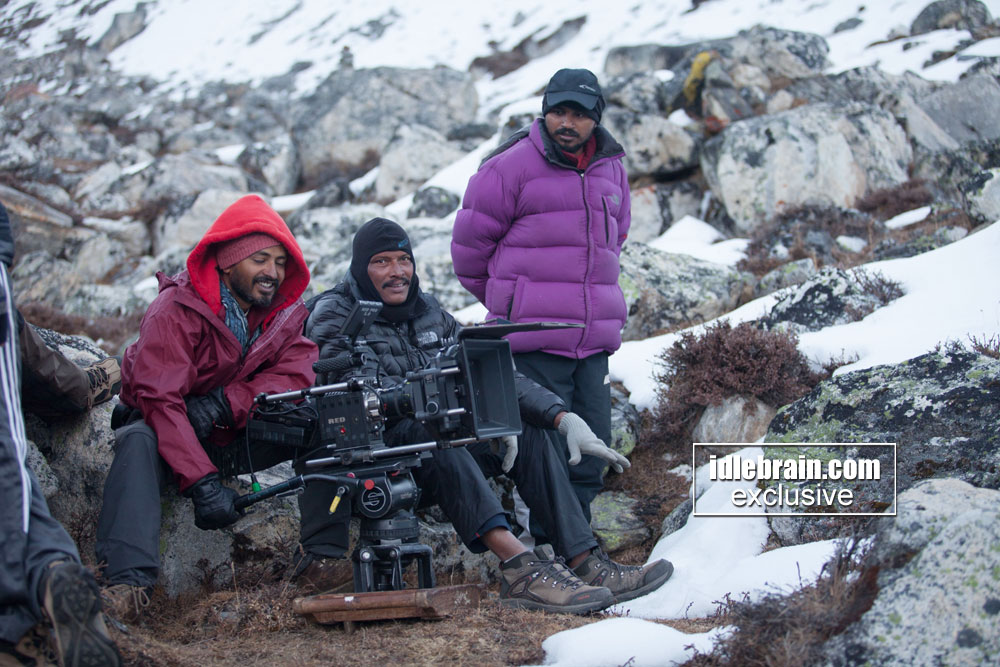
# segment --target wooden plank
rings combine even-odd
[[[299,614],[312,617],[316,622],[324,624],[353,621],[364,621],[407,618],[417,618],[434,619],[447,617],[461,609],[478,606],[484,594],[482,586],[473,584],[425,589],[409,589],[366,593],[334,594],[329,593],[294,599],[292,608]]]

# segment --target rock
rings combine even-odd
[[[692,441],[702,443],[753,443],[764,437],[767,432],[769,423],[776,413],[776,409],[753,397],[733,396],[725,398],[720,405],[708,405],[695,425],[691,435]]]
[[[859,198],[870,192],[908,181],[907,167],[913,154],[903,132],[888,113],[875,107],[854,103],[841,108],[824,104],[801,107],[785,112],[735,123],[705,143],[701,155],[702,170],[712,190],[721,199],[740,231],[747,231],[778,213],[806,204],[850,207]]]
[[[802,333],[859,320],[882,305],[878,295],[868,293],[856,274],[833,268],[825,268],[777,302],[766,316],[760,320],[760,325],[767,330],[782,329]]]
[[[1000,85],[995,78],[986,74],[980,74],[967,77],[917,100],[920,106],[936,124],[959,143],[976,142],[1000,138],[1000,119],[988,110],[1000,107]]]
[[[996,553],[1000,538],[1000,491],[978,488],[956,479],[934,479],[920,483],[899,495],[897,516],[879,520],[872,550],[864,565],[876,569],[878,593],[871,607],[842,634],[831,639],[823,648],[823,663],[836,666],[863,664],[894,665],[931,664],[994,664],[1000,656],[1000,579],[997,575]]]
[[[660,538],[665,537],[684,527],[693,510],[693,504],[691,499],[687,498],[673,509],[664,519],[661,524],[660,533]]]
[[[931,251],[949,244],[966,236],[969,232],[965,228],[959,227],[946,226],[935,229],[932,233],[915,236],[903,242],[899,242],[893,239],[885,239],[876,246],[873,252],[874,257],[879,260],[909,257]]]
[[[620,492],[605,491],[597,495],[591,503],[592,529],[607,551],[616,551],[640,544],[650,537],[650,531],[636,514],[637,501]]]
[[[616,382],[611,382],[611,433],[613,442],[609,444],[613,450],[627,457],[633,452],[636,446],[641,427],[641,417],[637,409],[629,400],[629,395],[624,386]],[[605,475],[610,468],[605,467]]]
[[[815,261],[809,257],[789,262],[767,273],[757,282],[754,292],[755,297],[763,296],[785,288],[801,284],[813,277],[817,272]]]
[[[158,255],[172,247],[186,248],[189,253],[203,236],[209,227],[224,210],[246,193],[241,191],[207,188],[185,205],[176,206],[156,220],[153,227],[153,252]]]
[[[625,244],[622,251],[620,283],[630,312],[623,333],[624,340],[641,340],[669,328],[707,321],[733,309],[739,302],[742,294],[754,281],[752,275],[727,266],[697,259],[690,256],[663,252],[642,244]]]
[[[977,222],[991,222],[995,220],[981,217],[985,210],[990,210],[993,190],[986,188],[993,179],[992,170],[1000,168],[1000,138],[986,141],[969,143],[953,150],[945,150],[931,153],[921,152],[917,154],[913,170],[913,177],[924,180],[937,201],[949,203],[969,214]]]
[[[704,193],[696,184],[690,181],[679,181],[675,182],[658,183],[638,188],[631,192],[631,222],[627,243],[641,242],[646,243],[655,239],[670,227],[672,223],[687,216],[701,218]]]
[[[821,382],[811,393],[791,405],[781,408],[771,423],[764,442],[842,442],[897,442],[897,486],[900,493],[925,478],[954,477],[978,486],[997,488],[1000,484],[1000,435],[995,428],[1000,416],[1000,361],[971,352],[956,350],[929,353],[899,364],[879,366],[843,374]]]
[[[292,136],[300,152],[303,181],[307,187],[341,175],[352,178],[362,175],[375,166],[401,123],[426,126],[444,135],[453,126],[474,121],[478,104],[471,75],[442,67],[424,70],[389,68],[336,70],[296,109],[292,124]]]
[[[631,178],[647,175],[666,175],[692,168],[697,164],[697,143],[684,129],[657,115],[644,115],[617,109],[607,109],[601,121],[625,149],[624,165]]]
[[[457,209],[461,202],[459,196],[442,188],[434,186],[429,186],[419,190],[414,194],[413,201],[407,213],[407,218],[423,217],[444,218]]]
[[[970,214],[977,220],[985,222],[1000,220],[1000,166],[983,171],[960,184],[960,188],[969,207]]]
[[[102,56],[106,56],[116,48],[144,30],[146,26],[146,4],[139,2],[134,11],[116,13],[109,28],[92,47]]]
[[[276,196],[293,193],[299,181],[300,170],[297,150],[289,134],[284,133],[267,142],[258,142],[246,147],[237,159],[238,164],[251,175],[267,184]]]
[[[978,0],[938,0],[927,5],[918,15],[911,24],[910,35],[918,35],[941,29],[951,29],[972,30],[992,24],[992,18],[986,6]]]
[[[442,134],[424,126],[414,125],[401,125],[384,149],[374,187],[375,199],[383,203],[389,203],[413,192],[428,179],[444,167],[460,159],[464,154],[459,148],[448,143]]]

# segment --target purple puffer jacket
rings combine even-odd
[[[604,128],[596,126],[597,144],[594,158],[583,173],[551,157],[557,149],[537,118],[526,137],[514,140],[485,162],[470,180],[454,225],[451,248],[454,270],[461,283],[487,307],[491,316],[518,322],[554,321],[586,324],[584,328],[508,335],[513,352],[541,351],[581,359],[602,351],[611,353],[618,349],[628,310],[618,283],[620,251],[630,225],[630,200],[627,176],[621,160],[625,152]]]

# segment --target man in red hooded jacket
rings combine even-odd
[[[159,564],[160,491],[172,480],[194,504],[196,526],[205,530],[227,527],[242,515],[233,505],[238,492],[221,484],[221,477],[261,469],[290,458],[289,449],[246,443],[243,432],[256,395],[297,390],[313,385],[317,346],[301,334],[307,313],[301,298],[309,280],[309,272],[297,242],[280,216],[256,194],[237,200],[218,217],[188,257],[187,270],[171,277],[158,273],[159,294],[145,314],[138,339],[123,353],[121,400],[126,409],[125,424],[116,430],[116,454],[105,485],[96,543],[98,561],[105,564],[105,597],[120,619],[134,618],[148,602],[148,593],[157,579]],[[332,539],[326,531],[345,531],[345,527],[326,523],[326,499],[314,497],[307,488],[300,500],[303,549],[323,557],[343,555],[343,549],[330,545],[347,543],[343,534]]]

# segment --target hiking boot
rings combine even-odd
[[[292,579],[298,586],[314,589],[317,592],[328,592],[336,590],[348,584],[353,585],[353,565],[350,560],[344,558],[320,557],[307,553],[298,560]]]
[[[89,381],[88,409],[109,400],[120,391],[121,383],[120,356],[111,356],[98,361],[84,369]]]
[[[622,565],[611,560],[600,547],[593,549],[586,559],[574,568],[573,572],[589,585],[604,586],[611,590],[615,597],[615,604],[634,599],[657,589],[672,576],[673,566],[669,561],[659,560],[644,566]]]
[[[150,605],[149,588],[128,584],[116,584],[104,588],[101,593],[107,613],[117,620],[123,623],[134,623],[141,617],[143,612]]]
[[[541,548],[535,548],[501,563],[501,605],[560,613],[585,614],[601,610],[614,603],[614,595],[605,587],[587,585],[568,569],[562,560]]]
[[[23,635],[16,645],[0,640],[0,667],[47,667],[57,664],[58,658],[52,650],[46,628],[41,623],[35,625]]]
[[[43,586],[43,606],[51,623],[59,665],[68,666],[119,667],[123,660],[110,637],[101,611],[101,595],[95,580],[83,566],[71,561],[62,561],[49,566]]]

